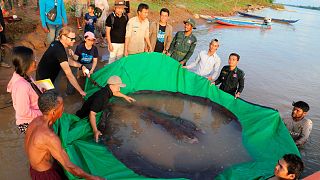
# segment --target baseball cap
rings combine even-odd
[[[87,39],[87,38],[90,39],[96,39],[94,34],[91,32],[89,31],[84,34],[84,38]]]
[[[114,85],[119,85],[121,87],[126,87],[126,84],[123,84],[121,78],[118,76],[112,76],[108,79],[107,84]]]
[[[113,4],[117,7],[122,7],[120,6],[126,7],[125,2],[126,1],[120,0],[115,0],[115,4]]]
[[[196,29],[196,25],[195,21],[191,18],[187,19],[189,20],[182,21],[184,22],[184,24],[188,23],[192,25],[193,29]]]

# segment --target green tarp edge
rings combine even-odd
[[[277,160],[287,153],[293,153],[300,156],[299,152],[288,132],[278,112],[273,109],[253,104],[240,99],[234,99],[234,97],[220,90],[215,85],[211,86],[208,80],[191,72],[181,67],[181,65],[171,58],[165,55],[157,53],[143,53],[135,55],[131,55],[104,67],[90,77],[104,87],[108,78],[113,75],[118,75],[127,86],[120,91],[126,94],[141,90],[146,90],[178,92],[194,96],[204,97],[225,107],[237,116],[242,127],[242,134],[243,144],[254,161],[235,165],[229,168],[216,177],[216,179],[264,179],[273,174],[273,170]],[[91,128],[87,119],[81,120],[76,116],[68,114],[64,114],[55,124],[54,129],[61,138],[62,144],[72,161],[89,173],[105,177],[109,179],[149,179],[136,174],[115,158],[109,150],[103,145],[93,142],[93,137]],[[87,79],[85,89],[88,97],[100,89],[95,86]],[[78,179],[68,172],[67,176],[71,179]],[[97,113],[97,119],[100,119],[101,113]]]

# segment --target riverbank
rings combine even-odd
[[[199,0],[195,1],[189,0],[180,1],[174,0],[146,0],[145,2],[150,6],[149,17],[150,22],[158,20],[160,8],[167,7],[171,11],[170,16],[170,20],[176,31],[181,25],[184,19],[192,17],[196,14],[204,14],[214,16],[230,16],[236,14],[236,12],[240,10],[245,11],[251,11],[268,7],[272,5],[272,0],[239,0],[223,1],[213,0],[209,2],[205,0]],[[32,41],[41,39],[45,37],[45,33],[42,32],[40,19],[38,13],[37,14],[35,4],[30,4],[29,6],[16,10],[15,13],[24,20],[20,22],[8,24],[6,34],[12,44],[19,44],[20,41],[29,41],[33,47],[32,48],[37,50],[43,48],[42,43]],[[71,0],[66,0],[65,4],[68,14],[69,25],[75,26],[75,19]],[[138,4],[142,1],[135,0],[131,0],[131,17],[136,15],[136,11]],[[112,11],[114,0],[109,1],[110,11]],[[37,38],[30,37],[30,33],[35,34]],[[199,23],[203,23],[204,21],[199,20]],[[26,45],[29,43],[25,43],[22,45]]]
[[[159,20],[159,12],[162,7],[167,7],[170,11],[170,22],[173,26],[175,32],[183,28],[183,21],[197,14],[201,14],[225,16],[233,15],[239,10],[250,11],[260,9],[271,5],[270,0],[236,0],[221,2],[222,1],[213,0],[209,2],[204,0],[193,1],[191,0],[180,1],[174,0],[146,0],[145,2],[150,6],[149,17],[150,22]],[[46,35],[42,30],[39,15],[36,10],[36,5],[32,3],[23,8],[16,9],[14,13],[21,17],[22,21],[7,24],[6,29],[6,35],[10,45],[12,46],[23,45],[34,49],[37,57],[40,58],[46,49],[45,39]],[[1,68],[0,79],[0,94],[4,94],[6,91],[6,85],[13,71],[13,68],[7,69]],[[71,10],[72,2],[73,1],[67,0],[65,4],[67,10],[69,25],[75,27],[76,24],[73,11]],[[137,7],[140,1],[136,0],[131,0],[131,10],[130,17],[135,16]],[[203,19],[196,19],[198,25],[206,23]],[[110,11],[112,11],[114,2],[113,0],[109,1]],[[108,50],[99,48],[100,52],[104,53]],[[10,64],[9,59],[6,57],[5,61]],[[77,34],[81,34],[84,32],[78,31]]]

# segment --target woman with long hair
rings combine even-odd
[[[30,122],[35,118],[42,114],[38,107],[38,98],[41,92],[35,84],[31,76],[35,72],[37,68],[37,64],[35,58],[33,50],[27,47],[22,46],[18,46],[13,48],[12,53],[12,62],[14,66],[15,70],[11,79],[7,87],[7,92],[11,93],[13,105],[16,113],[16,123],[21,133],[25,133]]]

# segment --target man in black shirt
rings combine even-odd
[[[239,62],[240,57],[239,55],[235,53],[231,53],[229,56],[229,60],[228,61],[229,65],[223,67],[217,80],[212,83],[217,85],[221,83],[220,87],[219,88],[224,91],[232,95],[236,98],[240,97],[240,95],[244,88],[244,79],[245,73],[240,69],[237,66]]]
[[[100,131],[97,129],[96,120],[96,113],[103,111],[107,106],[110,98],[113,96],[121,97],[123,98],[130,103],[135,101],[135,99],[125,95],[120,92],[120,87],[125,87],[126,85],[122,83],[121,77],[117,76],[112,76],[107,80],[107,85],[103,88],[96,92],[85,101],[81,109],[76,112],[76,115],[81,118],[85,118],[85,117],[89,116],[90,123],[94,133],[94,138],[97,143],[100,135],[102,135]]]
[[[53,41],[42,57],[38,65],[36,76],[36,80],[49,79],[54,83],[55,88],[59,94],[63,94],[59,88],[62,71],[66,74],[66,76],[69,81],[82,96],[85,96],[86,94],[81,88],[78,83],[71,70],[68,61],[68,57],[65,49],[74,45],[75,39],[75,34],[73,29],[69,27],[65,27],[60,30],[59,35],[59,41]],[[84,75],[86,74],[85,72],[89,70],[84,66],[79,63],[76,63],[73,65],[83,71]],[[90,74],[87,75],[90,76]]]
[[[160,21],[151,23],[149,32],[150,34],[150,40],[151,46],[154,50],[154,52],[166,53],[170,46],[170,44],[172,40],[172,27],[168,22],[170,12],[169,11],[167,8],[162,8],[160,11]]]
[[[108,49],[110,53],[109,62],[108,61],[109,64],[119,59],[123,56],[124,52],[124,45],[125,41],[126,27],[128,20],[128,16],[125,12],[125,1],[117,0],[115,2],[114,12],[113,12],[107,17],[106,22],[106,37],[108,44]]]

